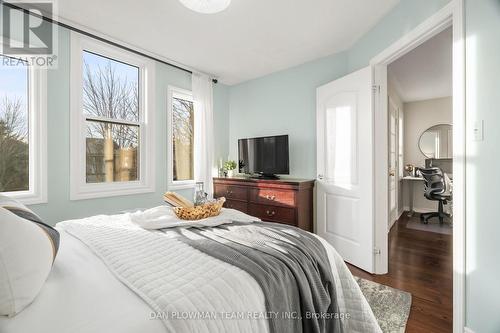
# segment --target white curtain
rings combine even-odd
[[[213,182],[212,178],[214,146],[213,102],[213,92],[212,81],[210,77],[203,74],[193,73],[192,78],[192,89],[194,104],[194,174],[196,182],[203,182],[205,191],[207,192],[210,198],[213,196]]]

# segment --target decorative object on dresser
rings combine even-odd
[[[232,160],[229,160],[224,163],[224,170],[226,171],[227,177],[233,177],[234,175],[234,171],[237,167],[237,163],[236,162]]]
[[[311,232],[313,231],[313,194],[314,180],[305,180],[285,179],[279,180],[257,179],[234,177],[236,178],[214,178],[214,198],[225,197],[226,201],[224,207],[231,208],[241,211],[250,215],[258,217],[265,221],[281,223],[292,225]]]

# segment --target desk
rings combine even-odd
[[[413,187],[414,183],[420,181],[424,181],[424,177],[405,176],[401,179],[409,184],[409,200],[410,210],[407,215],[408,217],[412,217],[414,214],[414,207],[413,209],[414,203],[414,191]]]

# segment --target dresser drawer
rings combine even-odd
[[[254,188],[250,190],[250,201],[256,203],[264,204],[269,205],[275,205],[289,207],[295,207],[295,191],[291,190],[288,191],[262,188]]]
[[[291,225],[296,225],[295,212],[295,208],[288,208],[276,206],[249,203],[249,214],[260,218],[264,221],[277,222],[283,223]]]
[[[215,196],[216,197],[225,197],[226,199],[230,199],[246,201],[248,200],[248,190],[246,187],[242,187],[229,185],[216,185],[214,190]]]
[[[246,213],[248,213],[248,206],[247,202],[230,200],[226,200],[225,204],[224,202],[224,207],[233,209]]]
[[[224,177],[222,178],[214,178],[214,197],[226,197],[226,202],[224,207],[234,209],[259,218],[266,221],[290,225],[301,228],[305,230],[312,231],[313,207],[313,195],[314,181],[310,180],[295,180],[291,179],[277,180],[268,180],[254,179],[243,177],[236,177],[228,178]]]

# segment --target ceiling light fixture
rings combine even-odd
[[[220,12],[226,9],[230,4],[232,0],[179,0],[183,5],[189,9],[199,13],[208,14],[212,14]]]

